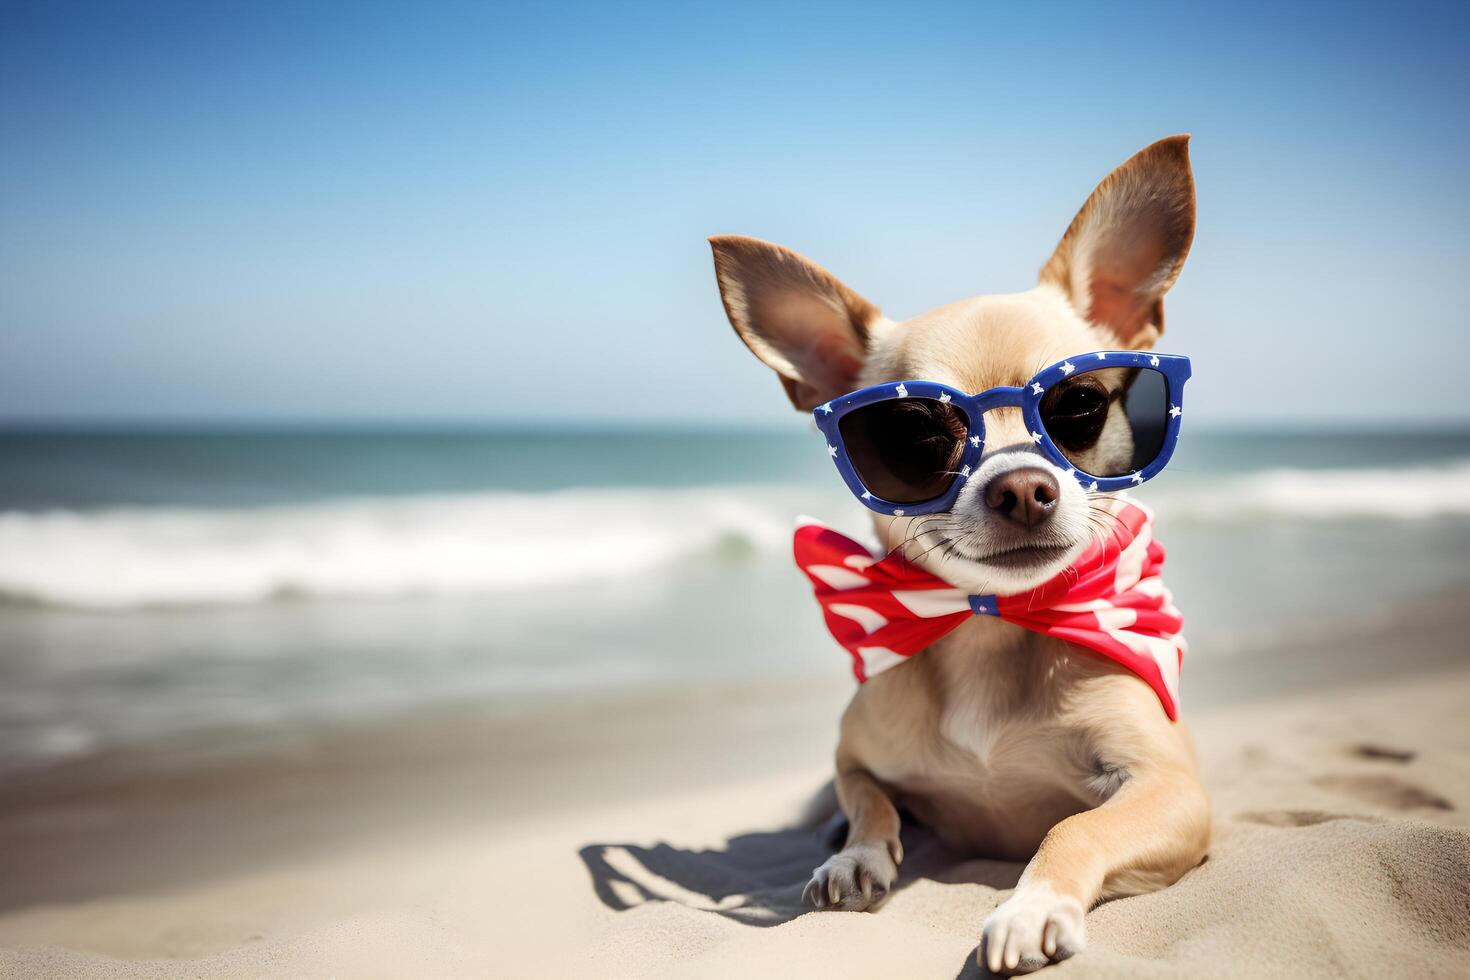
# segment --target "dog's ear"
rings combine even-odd
[[[1190,248],[1195,228],[1195,190],[1188,152],[1189,135],[1179,135],[1160,140],[1135,154],[1100,183],[1077,214],[1039,278],[1063,290],[1082,317],[1110,328],[1125,346],[1136,349],[1151,348],[1163,331],[1163,296],[1178,278]]]
[[[866,357],[870,327],[881,315],[876,307],[841,283],[826,270],[785,247],[743,236],[716,236],[709,239],[713,252],[716,275],[727,315],[737,334],[758,358],[777,372],[795,408],[809,410],[853,388]]]

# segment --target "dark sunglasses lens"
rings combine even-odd
[[[860,479],[872,494],[895,503],[920,503],[943,495],[955,480],[968,429],[965,415],[951,404],[928,398],[900,398],[876,403],[848,412],[839,424],[846,453]]]
[[[1100,477],[1123,476],[1147,467],[1162,451],[1169,415],[1167,378],[1159,371],[1147,368],[1106,368],[1075,374],[1048,389],[1040,404],[1040,416],[1050,438],[1073,467],[1083,472]]]

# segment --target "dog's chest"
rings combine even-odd
[[[1029,646],[1011,656],[972,658],[962,649],[938,652],[949,659],[903,667],[920,669],[901,683],[877,691],[863,714],[865,723],[853,727],[868,735],[875,734],[877,718],[903,719],[898,738],[860,738],[864,765],[893,790],[904,805],[953,844],[995,854],[1028,853],[1054,823],[1101,801],[1093,785],[1088,739],[1067,714],[1068,692],[1077,681],[1068,659]]]
[[[1054,719],[1005,710],[983,702],[956,698],[929,719],[916,751],[887,760],[899,782],[926,781],[935,778],[987,785],[993,792],[1006,785],[1060,782],[1075,768],[1076,740]]]
[[[901,804],[953,846],[999,856],[1023,856],[1033,851],[1049,828],[1066,817],[1095,805],[1076,762],[1074,745],[1067,735],[1023,719],[995,715],[970,705],[956,705],[938,716],[924,753],[886,760],[887,778]]]
[[[1034,727],[997,712],[990,706],[975,700],[955,699],[944,705],[937,718],[934,735],[946,755],[953,755],[978,771],[988,770],[992,767],[997,748],[1003,748],[1013,741],[1024,739],[1027,729]]]

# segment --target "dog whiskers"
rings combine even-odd
[[[916,561],[924,558],[937,549],[941,548],[945,549],[944,553],[952,552],[954,550],[952,546],[953,542],[947,537],[940,535],[939,540],[914,559]]]
[[[902,560],[906,563],[912,563],[912,559],[908,557],[907,549],[910,544],[918,544],[923,535],[931,533],[937,533],[934,528],[926,526],[942,520],[942,515],[926,515],[918,518],[909,518],[905,530],[905,536],[894,550],[898,552]]]

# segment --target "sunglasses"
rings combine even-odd
[[[1033,445],[1089,491],[1114,491],[1143,483],[1164,469],[1176,446],[1182,413],[1183,386],[1192,373],[1188,357],[1131,351],[1102,351],[1071,358],[1041,370],[1023,387],[1001,386],[972,395],[939,383],[919,380],[880,384],[855,391],[817,407],[813,414],[845,483],[864,505],[877,512],[899,516],[947,511],[980,461],[985,443],[984,413],[1003,407],[1019,407]]]

